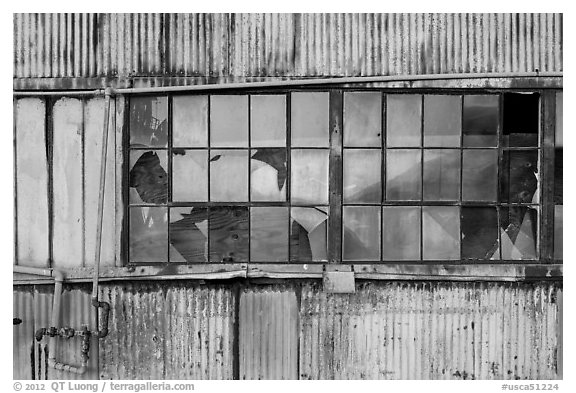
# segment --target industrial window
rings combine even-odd
[[[325,91],[287,91],[257,94],[223,94],[135,96],[129,100],[128,167],[128,262],[137,263],[267,262],[272,263],[347,262],[436,261],[539,260],[540,190],[540,96],[536,93],[419,94],[399,92],[329,90]],[[557,139],[556,160],[561,159],[561,138]],[[561,184],[559,202],[554,210],[561,217]]]

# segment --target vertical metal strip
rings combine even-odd
[[[502,260],[503,251],[502,250],[502,223],[501,219],[502,209],[502,199],[501,194],[503,166],[503,130],[504,108],[504,94],[499,94],[499,105],[497,137],[497,157],[498,161],[497,168],[497,188],[496,192],[497,212],[497,217],[499,249],[499,259]]]
[[[551,263],[553,259],[554,217],[554,145],[556,114],[555,113],[555,96],[556,92],[553,90],[547,90],[541,92],[541,119],[540,123],[541,129],[540,158],[539,162],[540,170],[540,188],[541,192],[540,199],[541,218],[539,226],[540,230],[540,259],[545,263]]]
[[[381,133],[380,131],[381,139],[381,202],[380,211],[381,215],[379,220],[380,230],[379,240],[380,246],[380,254],[379,261],[382,262],[384,258],[384,243],[383,239],[384,223],[384,209],[383,205],[386,198],[386,164],[385,166],[387,143],[387,118],[388,114],[387,107],[387,94],[381,93]]]
[[[460,177],[459,186],[460,186],[458,199],[459,215],[460,228],[459,229],[460,242],[459,247],[459,260],[462,264],[463,260],[463,249],[462,245],[463,237],[463,229],[462,231],[463,223],[463,211],[464,207],[462,206],[463,202],[463,198],[462,194],[463,190],[463,154],[464,148],[463,143],[464,121],[464,105],[465,95],[461,95],[461,104],[460,111],[461,115],[460,136],[459,151],[460,149]]]
[[[211,200],[211,102],[212,96],[208,94],[207,97],[207,183],[207,197],[209,203]],[[211,259],[211,245],[210,241],[211,233],[211,207],[206,207],[207,231],[207,252],[206,259],[208,263],[212,262]]]
[[[329,131],[330,139],[329,170],[329,205],[330,203],[328,222],[328,257],[329,263],[340,263],[342,259],[342,171],[342,140],[343,118],[343,92],[340,90],[331,90],[329,94],[329,112],[330,116],[329,121],[330,127]]]
[[[291,94],[285,94],[285,102],[286,130],[285,142],[286,160],[286,174],[287,172],[286,181],[286,200],[288,204],[288,251],[288,263],[292,262],[291,251],[292,253],[291,246],[291,182],[292,178],[291,165],[291,151],[292,153],[291,144]]]
[[[171,260],[171,253],[170,251],[171,247],[170,224],[171,220],[170,209],[171,203],[173,199],[172,191],[173,187],[173,164],[172,160],[173,156],[172,150],[173,146],[173,95],[167,95],[168,115],[168,146],[167,153],[168,179],[167,202],[166,210],[167,218],[167,263],[169,264]]]
[[[17,111],[18,99],[13,98],[13,153],[13,185],[14,193],[13,206],[14,210],[13,221],[13,225],[14,241],[13,245],[14,259],[13,264],[18,265],[19,256],[18,255],[18,205],[17,201],[18,196],[17,177],[17,151]],[[18,17],[14,14],[14,18]],[[46,128],[46,121],[45,123],[44,123]]]
[[[248,163],[247,167],[248,173],[248,188],[247,192],[248,206],[248,238],[247,263],[251,261],[251,253],[252,221],[252,216],[251,195],[251,156],[252,152],[251,143],[251,118],[252,120],[251,111],[251,94],[247,94],[247,108],[248,112],[247,116],[248,124],[247,123],[248,131],[248,158],[247,156]]]
[[[421,109],[420,113],[421,119],[420,118],[421,131],[420,129],[421,135],[420,145],[421,157],[421,163],[420,161],[421,169],[421,198],[420,207],[421,205],[420,218],[420,260],[424,260],[423,243],[424,234],[423,227],[423,215],[424,211],[423,196],[423,175],[424,177],[423,168],[423,159],[422,159],[424,147],[424,124],[425,108],[424,104],[425,100],[425,96],[423,93],[421,96]]]
[[[47,158],[48,174],[48,225],[49,223],[48,232],[49,257],[48,266],[53,268],[53,253],[54,215],[53,202],[54,198],[53,187],[53,114],[53,107],[55,103],[55,99],[51,98],[47,98],[45,104],[45,114],[46,118],[45,125],[45,138]]]

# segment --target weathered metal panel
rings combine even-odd
[[[176,77],[195,76],[215,79],[222,83],[244,77],[267,77],[272,78],[457,73],[547,71],[562,71],[563,44],[562,31],[562,14],[485,14],[14,14],[14,78],[102,77],[124,79],[135,76],[158,77]],[[195,80],[175,78],[171,84],[202,83],[203,79]]]
[[[274,380],[283,379],[298,379],[298,341],[297,337],[298,311],[296,292],[299,287],[265,286],[247,288],[241,292],[239,306],[239,345],[240,353],[239,357],[240,379]]]
[[[34,344],[34,329],[33,286],[20,286],[15,288],[13,295],[13,318],[17,318],[21,320],[21,324],[13,325],[13,379],[17,379],[26,380],[35,379],[34,368],[35,361]]]
[[[100,343],[100,378],[105,379],[233,379],[233,352],[235,305],[235,294],[232,286],[197,285],[184,282],[142,283],[134,282],[115,285],[109,283],[101,288],[102,299],[111,303],[110,335]]]
[[[303,285],[300,311],[300,378],[308,379],[557,379],[558,325],[557,321],[558,307],[556,300],[563,290],[556,284],[478,283],[401,283],[397,282],[359,284],[355,295],[326,294],[315,284]]]

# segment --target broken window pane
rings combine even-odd
[[[504,146],[515,147],[535,147],[539,145],[538,139],[539,125],[539,95],[535,93],[526,94],[522,93],[505,93],[503,107],[503,140]]]
[[[386,168],[386,196],[387,200],[421,200],[421,150],[408,150],[392,149],[387,151]]]
[[[130,99],[130,147],[166,147],[168,139],[168,101],[167,97],[142,96],[144,97],[134,97]]]
[[[289,211],[287,207],[251,207],[251,249],[250,260],[256,262],[288,262],[288,250],[289,240],[288,236],[289,218]]]
[[[381,92],[348,92],[344,94],[344,146],[351,147],[377,147],[381,146],[381,117],[382,115]]]
[[[380,206],[343,206],[343,259],[348,261],[353,260],[368,260],[372,261],[380,259]]]
[[[291,132],[292,146],[297,147],[329,147],[329,93],[323,92],[318,92],[314,93],[308,92],[302,93],[291,93]]]
[[[461,127],[462,100],[461,96],[451,95],[424,95],[424,146],[433,147],[460,147]]]
[[[130,213],[129,260],[136,263],[143,262],[167,262],[168,258],[168,243],[167,208],[163,207],[130,207]]]
[[[286,146],[286,95],[251,95],[251,126],[250,130],[252,147],[279,147]]]
[[[163,204],[167,202],[168,190],[167,159],[167,155],[166,151],[149,151],[135,150],[130,152],[129,195],[130,203],[140,203]]]
[[[555,205],[554,208],[554,259],[563,259],[563,205]]]
[[[382,223],[383,259],[388,261],[401,260],[417,260],[421,259],[420,250],[421,216],[421,208],[409,206],[384,206],[382,214]]]
[[[422,110],[422,95],[417,95],[392,94],[387,95],[386,140],[387,147],[417,147],[421,146],[421,132]]]
[[[462,199],[465,201],[496,201],[497,195],[498,171],[498,150],[482,149],[476,150],[463,150],[463,157],[462,190]]]
[[[503,260],[515,260],[536,259],[537,255],[538,211],[535,208],[521,207],[504,207],[500,209],[500,219],[501,255]]]
[[[286,195],[287,172],[286,153],[286,149],[280,148],[273,148],[269,149],[264,149],[252,150],[251,165],[251,201],[286,201]]]
[[[462,207],[462,217],[461,221],[462,233],[462,259],[480,259],[495,260],[500,259],[499,251],[498,220],[496,208],[490,207]]]
[[[460,221],[459,208],[456,206],[426,206],[422,207],[423,217],[423,260],[453,260],[460,259]]]
[[[248,97],[245,95],[217,95],[210,97],[210,145],[213,147],[248,147]]]
[[[314,150],[308,149],[304,150],[296,149],[292,150],[291,165],[291,199],[293,203],[310,204],[328,204],[328,174],[329,150]]]
[[[248,258],[249,236],[249,213],[247,207],[233,206],[219,206],[215,207],[210,207],[209,223],[210,243],[210,262],[247,262]]]
[[[236,201],[240,202],[248,200],[248,150],[211,150],[210,167],[210,197],[211,201],[224,202]]]
[[[538,189],[538,151],[504,151],[503,162],[503,170],[501,184],[501,201],[511,203],[538,203],[539,192]]]
[[[451,200],[458,200],[460,193],[460,151],[455,149],[436,149],[432,150],[424,149],[424,167],[423,190],[424,200],[438,201]]]
[[[208,262],[208,207],[181,207],[170,209],[170,222],[169,226],[170,236],[170,262]]]
[[[563,147],[563,92],[557,92],[556,95],[556,118],[555,141],[555,147]]]
[[[328,207],[292,207],[291,212],[290,247],[290,258],[292,262],[321,261],[327,261],[327,239],[328,217]]]
[[[172,176],[172,201],[202,202],[208,200],[208,152],[205,150],[195,150],[173,149],[172,152],[173,155],[172,162],[173,171]]]
[[[381,150],[377,150],[345,149],[343,160],[343,193],[344,203],[381,203]]]
[[[208,115],[208,97],[204,95],[196,96],[173,96],[173,146],[178,147],[207,147],[208,136],[207,138],[208,123],[207,119]]]
[[[499,120],[499,95],[464,95],[463,123],[463,146],[468,147],[496,147],[498,143],[497,132]]]

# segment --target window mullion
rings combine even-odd
[[[555,120],[555,91],[548,90],[541,93],[541,119],[540,124],[541,128],[540,139],[541,152],[540,157],[540,182],[541,196],[540,205],[541,209],[540,232],[540,260],[545,263],[551,263],[553,259],[554,214],[554,152]]]
[[[343,121],[343,92],[340,90],[330,90],[329,111],[330,154],[329,159],[329,201],[330,207],[328,225],[328,259],[330,263],[340,263],[342,260],[342,211],[343,189],[342,139]]]

